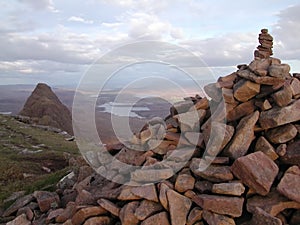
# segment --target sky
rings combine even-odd
[[[34,84],[38,82],[45,82],[51,85],[63,85],[76,86],[89,68],[102,56],[117,49],[121,46],[139,41],[146,41],[150,40],[166,42],[186,49],[194,54],[213,70],[217,77],[236,70],[236,65],[250,62],[253,58],[253,52],[258,44],[257,38],[261,28],[268,28],[270,33],[274,38],[274,56],[291,65],[293,72],[300,72],[300,5],[298,0],[262,0],[243,1],[213,0],[89,0],[82,1],[74,0],[11,0],[9,1],[0,1],[0,84]]]

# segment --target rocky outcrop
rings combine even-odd
[[[121,224],[126,225],[169,224],[174,225],[211,224],[215,225],[224,224],[288,224],[295,225],[299,223],[300,195],[299,173],[300,157],[299,153],[300,137],[300,94],[299,75],[289,75],[289,66],[282,64],[279,59],[272,58],[272,38],[264,28],[259,37],[260,46],[255,52],[255,59],[248,65],[239,65],[237,71],[224,77],[220,77],[216,83],[210,84],[204,88],[210,100],[196,96],[175,104],[171,107],[169,116],[164,120],[155,118],[148,123],[139,134],[135,135],[126,147],[110,150],[116,161],[111,162],[96,150],[87,151],[84,156],[98,172],[107,178],[91,171],[59,182],[56,193],[39,192],[20,199],[3,213],[6,217],[15,216],[15,220],[33,221],[34,224],[57,223],[66,224]],[[81,167],[77,171],[86,171],[86,165]],[[28,211],[24,211],[24,207],[28,207]],[[24,213],[28,216],[18,216]]]
[[[48,85],[41,83],[39,83],[34,90],[27,100],[22,110],[20,111],[19,115],[29,117],[32,123],[40,125],[48,126],[58,128],[69,133],[69,134],[73,134],[71,113],[68,108],[64,105],[62,103]]]

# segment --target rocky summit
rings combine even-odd
[[[35,124],[48,126],[58,128],[69,133],[69,134],[73,134],[71,113],[68,108],[64,105],[62,103],[49,86],[43,83],[39,83],[34,90],[27,100],[23,108],[19,114],[22,117],[18,117],[23,120],[22,116],[28,117],[28,120]]]
[[[284,224],[295,225],[300,224],[300,133],[300,74],[291,75],[289,65],[281,63],[279,59],[271,57],[272,53],[273,39],[265,28],[259,36],[260,45],[256,51],[254,60],[248,64],[238,65],[238,71],[219,78],[216,83],[209,84],[204,88],[208,97],[189,97],[171,106],[170,115],[164,120],[155,117],[125,146],[120,145],[116,148],[106,151],[119,161],[110,161],[107,154],[100,153],[97,149],[87,151],[84,156],[91,166],[83,164],[82,160],[71,159],[71,163],[78,166],[74,171],[58,183],[56,192],[37,191],[32,194],[21,197],[1,215],[12,219],[7,225],[20,224],[43,224],[86,225],[95,224],[108,225],[112,224],[133,225],[206,225],[238,224],[249,225],[280,225]],[[134,170],[129,165],[140,166]],[[137,147],[145,149],[137,152]],[[102,174],[94,172],[90,166]]]

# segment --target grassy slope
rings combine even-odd
[[[27,192],[31,192],[38,189],[51,188],[60,178],[66,174],[68,170],[66,161],[64,156],[64,152],[70,153],[74,155],[79,153],[75,142],[70,142],[66,141],[64,136],[51,132],[32,127],[17,121],[14,118],[0,115],[0,206],[3,205],[3,200],[16,191],[24,190]],[[24,153],[24,148],[26,152],[42,150],[40,153]],[[51,172],[49,173],[42,169],[44,167],[50,168]]]

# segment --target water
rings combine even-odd
[[[13,113],[11,112],[0,112],[1,115],[11,115]]]
[[[134,112],[132,111],[149,111],[149,107],[132,106],[125,103],[117,103],[109,102],[101,105],[98,105],[97,108],[102,108],[101,111],[104,112],[108,112],[117,116],[127,116],[132,117],[143,118]]]

